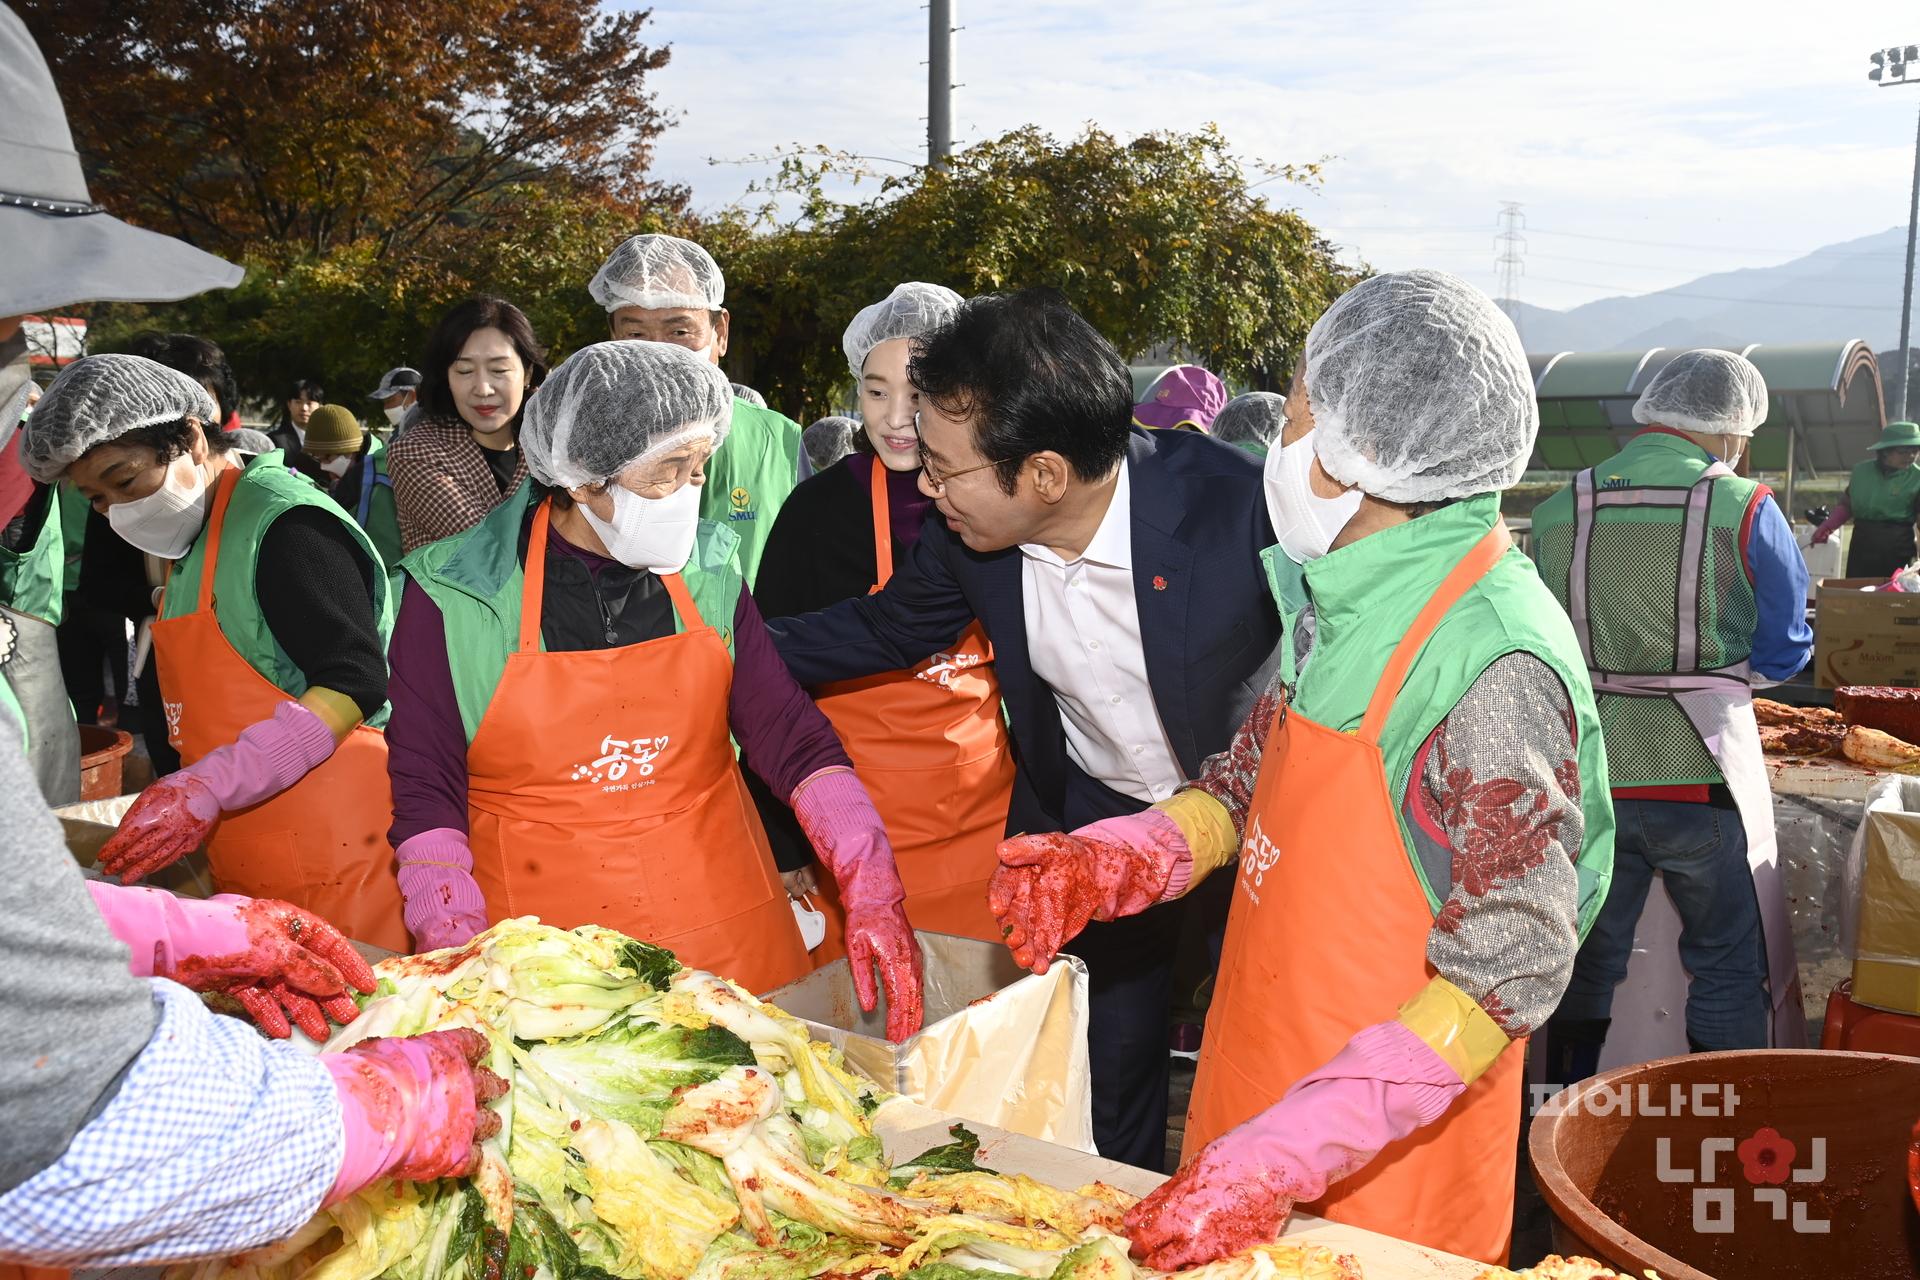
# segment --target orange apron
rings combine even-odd
[[[1379,745],[1380,732],[1415,656],[1449,607],[1505,552],[1506,538],[1489,537],[1468,553],[1431,597],[1391,656],[1356,734],[1338,732],[1282,707],[1267,738],[1239,860],[1232,906],[1185,1132],[1183,1165],[1211,1141],[1272,1105],[1301,1077],[1331,1060],[1357,1030],[1388,1018],[1436,975],[1425,956],[1433,915],[1401,835]],[[1440,1120],[1383,1149],[1364,1169],[1334,1184],[1319,1202],[1301,1208],[1331,1219],[1494,1264],[1505,1264],[1511,1227],[1514,1159],[1522,1107],[1523,1048],[1513,1044]]]
[[[329,759],[284,792],[248,809],[223,814],[206,845],[215,887],[222,892],[287,900],[328,920],[352,939],[403,953],[411,950],[387,829],[393,817],[384,733],[363,725],[354,728]],[[152,635],[170,742],[187,765],[235,739],[249,725],[268,718],[291,696],[258,673],[226,639],[215,614],[213,591],[227,508],[240,473],[229,469],[219,480],[204,538],[206,549],[195,612],[153,623]]]
[[[821,686],[815,702],[831,721],[885,825],[906,894],[904,909],[915,928],[999,943],[1003,934],[987,905],[987,883],[997,863],[997,847],[1004,837],[1014,772],[988,640],[977,621],[964,632],[952,652],[936,654],[916,668]],[[874,458],[870,477],[878,592],[893,575],[892,542],[886,468]],[[814,902],[827,918],[826,940],[810,954],[816,966],[844,955],[844,914],[831,878],[825,876]]]
[[[550,653],[541,651],[541,621],[550,509],[544,502],[535,514],[526,556],[519,640],[468,751],[470,830],[475,872],[492,920],[531,914],[554,926],[601,925],[671,949],[683,963],[727,977],[756,993],[767,992],[808,972],[807,956],[731,745],[727,713],[734,663],[719,633],[704,623],[680,574],[661,575],[685,630],[680,634],[613,649]]]

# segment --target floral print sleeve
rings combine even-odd
[[[1491,664],[1421,748],[1402,809],[1429,884],[1445,897],[1428,938],[1428,958],[1441,975],[1469,994],[1504,1031],[1517,1038],[1539,1027],[1562,999],[1577,951],[1578,882],[1575,866],[1584,831],[1571,704],[1559,677],[1535,656],[1514,652]]]

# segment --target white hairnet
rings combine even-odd
[[[1284,423],[1283,409],[1286,397],[1270,392],[1256,391],[1242,394],[1229,401],[1212,421],[1210,433],[1223,443],[1269,445],[1278,438]]]
[[[52,382],[23,427],[23,456],[29,472],[40,482],[52,483],[77,459],[95,447],[137,429],[191,417],[216,426],[220,415],[212,396],[200,383],[180,372],[143,357],[121,354],[88,356],[68,366]]]
[[[519,439],[533,477],[551,487],[574,488],[606,481],[632,466],[701,439],[710,439],[717,448],[730,428],[733,398],[729,382],[717,366],[688,349],[668,344],[633,341],[610,341],[584,347],[561,363],[525,403]]]
[[[734,396],[758,408],[764,409],[768,407],[766,399],[755,389],[742,383],[731,383],[731,390]]]
[[[234,448],[240,452],[258,455],[271,452],[279,447],[268,435],[256,429],[241,427],[228,433],[234,442]]]
[[[1343,295],[1316,322],[1306,340],[1305,381],[1315,425],[1315,452],[1327,474],[1372,496],[1398,503],[1434,502],[1505,489],[1521,475],[1538,431],[1538,414],[1528,362],[1515,327],[1486,294],[1447,272],[1421,269],[1372,277]]]
[[[897,285],[886,299],[862,309],[855,317],[843,335],[843,349],[855,380],[863,376],[865,359],[877,345],[890,340],[916,337],[933,330],[951,318],[963,301],[959,295],[947,287],[921,282],[908,282]]]
[[[822,418],[807,427],[802,434],[802,443],[814,473],[824,471],[853,452],[856,433],[863,428],[851,417],[835,415]]]
[[[1701,349],[1684,352],[1669,362],[1654,378],[1633,407],[1634,421],[1709,434],[1751,436],[1768,415],[1769,393],[1762,373],[1751,361],[1735,353],[1713,349]]]
[[[656,310],[675,308],[715,311],[723,306],[725,287],[724,276],[714,259],[697,243],[660,233],[632,236],[616,248],[589,283],[589,293],[608,313],[628,307]]]

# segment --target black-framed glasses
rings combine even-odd
[[[1000,465],[1002,460],[992,460],[970,467],[942,474],[931,462],[922,445],[918,459],[920,468],[935,496],[943,495],[949,483],[952,479]],[[915,419],[916,437],[919,433],[919,414],[916,410]]]

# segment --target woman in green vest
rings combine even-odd
[[[1141,814],[1003,844],[992,899],[1018,960],[1039,970],[1090,919],[1112,919],[1182,895],[1212,870],[1234,865],[1234,899],[1187,1125],[1183,1171],[1126,1216],[1135,1256],[1161,1271],[1192,1267],[1277,1236],[1296,1202],[1331,1218],[1493,1263],[1506,1257],[1522,1096],[1522,1040],[1552,1012],[1570,976],[1579,940],[1603,902],[1611,867],[1612,823],[1600,726],[1581,651],[1566,616],[1505,532],[1498,497],[1523,471],[1539,423],[1525,353],[1511,324],[1485,295],[1443,272],[1416,271],[1372,278],[1342,297],[1312,329],[1288,418],[1312,423],[1309,487],[1317,498],[1364,495],[1329,544],[1309,522],[1275,520],[1288,554],[1303,560],[1308,606],[1286,619],[1296,672],[1277,676],[1226,753],[1207,761],[1196,783]]]
[[[70,483],[134,547],[173,563],[152,635],[169,735],[187,764],[144,791],[100,855],[101,866],[131,883],[205,845],[219,890],[290,901],[332,921],[352,938],[397,950],[407,947],[391,853],[382,838],[391,813],[383,733],[387,695],[386,639],[392,618],[386,571],[363,531],[311,482],[289,471],[276,450],[239,465],[207,389],[183,374],[140,356],[102,355],[75,362],[56,379],[25,429],[24,456],[37,481]]]
[[[1819,545],[1850,520],[1854,523],[1845,569],[1846,577],[1886,578],[1913,562],[1916,553],[1915,522],[1920,500],[1920,425],[1910,422],[1893,422],[1870,449],[1874,455],[1853,467],[1846,494],[1811,539]]]

